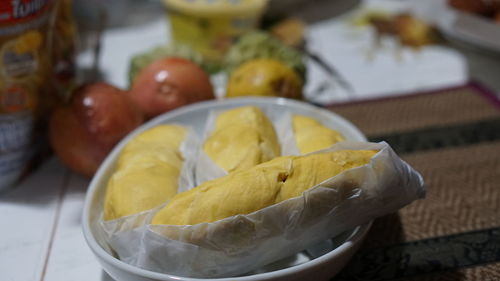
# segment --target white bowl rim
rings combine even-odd
[[[269,280],[273,278],[286,276],[321,264],[334,256],[342,254],[358,243],[361,243],[371,226],[373,221],[367,223],[356,227],[348,238],[342,244],[331,251],[321,256],[309,261],[290,267],[268,272],[245,276],[221,278],[195,278],[179,276],[151,271],[139,268],[128,264],[111,255],[102,248],[96,240],[91,230],[90,223],[90,216],[91,198],[98,186],[98,179],[102,177],[107,167],[113,163],[114,159],[121,149],[128,141],[131,137],[139,132],[160,124],[165,119],[184,114],[214,105],[223,102],[227,104],[236,106],[242,104],[275,103],[281,105],[289,105],[312,109],[323,114],[325,113],[343,123],[362,138],[366,140],[366,137],[350,122],[344,118],[334,113],[315,106],[294,100],[284,98],[264,97],[244,97],[242,98],[234,98],[223,100],[215,100],[200,102],[176,109],[158,116],[141,125],[118,143],[108,155],[101,165],[91,181],[88,188],[83,209],[82,224],[83,234],[87,243],[96,256],[100,257],[106,262],[124,271],[148,278],[162,280],[206,281],[207,280],[222,281],[235,280],[244,281],[257,280]]]

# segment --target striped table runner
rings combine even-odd
[[[422,174],[426,182],[427,194],[426,199],[415,202],[396,213],[376,220],[362,248],[338,276],[333,280],[500,280],[500,101],[478,84],[471,83],[466,86],[434,92],[395,98],[331,106],[329,109],[345,117],[361,129],[371,141],[387,141],[405,161],[409,163]]]

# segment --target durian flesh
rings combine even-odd
[[[252,106],[245,106],[226,111],[217,116],[214,130],[204,143],[203,148],[206,153],[216,164],[227,172],[250,168],[260,163],[268,161],[280,155],[280,145],[274,128],[271,122],[259,108]]]
[[[324,149],[329,147],[336,143],[344,140],[344,137],[337,131],[326,127],[316,120],[312,118],[301,115],[295,115],[292,117],[293,129],[296,143],[300,153],[304,154]]]
[[[371,150],[343,150],[339,151],[321,153],[304,156],[292,156],[280,157],[245,170],[236,171],[221,178],[206,182],[188,191],[178,194],[162,209],[155,215],[152,221],[153,224],[184,225],[190,225],[207,222],[213,222],[221,219],[240,214],[247,214],[300,195],[306,190],[346,170],[367,164],[376,152]]]
[[[180,147],[186,136],[186,128],[175,125],[159,125],[140,134],[132,139],[123,149],[117,161],[116,170],[108,181],[104,207],[104,220],[111,220],[149,210],[159,206],[171,198],[177,193],[179,177],[183,162]]]

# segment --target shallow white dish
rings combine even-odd
[[[141,269],[127,264],[114,257],[98,231],[97,225],[102,209],[107,180],[113,171],[116,159],[123,146],[136,134],[159,124],[170,123],[178,123],[190,126],[197,132],[202,133],[209,112],[213,110],[222,110],[245,105],[254,105],[271,112],[289,111],[289,112],[311,116],[321,121],[325,125],[339,131],[349,140],[366,141],[365,136],[353,125],[343,118],[329,111],[302,102],[280,98],[238,98],[228,100],[203,102],[181,108],[159,116],[143,125],[130,134],[120,142],[108,156],[99,169],[89,185],[83,211],[83,233],[90,248],[96,256],[106,272],[116,280],[125,281],[190,280],[208,280],[169,275]],[[308,249],[303,252],[269,265],[257,271],[238,277],[215,279],[209,280],[328,280],[339,272],[357,250],[372,224],[367,223]]]

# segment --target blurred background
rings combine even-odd
[[[442,15],[448,16],[456,11],[456,7],[464,7],[477,14],[477,1],[470,1],[469,8],[466,1],[424,1],[400,0],[348,1],[342,0],[286,1],[272,0],[262,12],[258,26],[269,31],[272,25],[289,18],[299,20],[302,26],[298,28],[291,23],[288,27],[288,36],[302,37],[309,51],[319,55],[320,59],[330,66],[354,89],[350,95],[336,81],[330,82],[323,68],[306,55],[305,59],[309,71],[307,79],[305,96],[320,103],[331,103],[356,98],[351,94],[357,94],[360,98],[426,90],[447,85],[457,85],[471,79],[483,82],[498,93],[500,89],[500,83],[496,77],[499,65],[498,42],[488,42],[487,38],[496,37],[487,31],[482,31],[483,35],[471,38],[469,33],[479,33],[485,28],[492,28],[493,21],[481,16],[471,23],[462,23],[462,18],[454,23],[439,22]],[[106,13],[106,30],[102,35],[102,70],[114,84],[125,87],[131,57],[148,51],[155,47],[176,41],[172,32],[176,25],[169,18],[168,10],[161,1],[143,1],[74,1],[75,13],[81,33],[83,54],[79,57],[82,66],[90,63],[90,55],[85,52],[95,38],[87,33],[97,28],[101,14]],[[413,46],[403,43],[393,36],[377,36],[377,25],[366,24],[371,18],[407,13],[439,32],[439,40],[417,43],[422,46]],[[322,95],[316,93],[317,87],[326,85],[332,88]],[[414,34],[425,41],[425,31],[420,34],[417,25]],[[449,2],[458,2],[453,6],[445,6]],[[468,16],[459,11],[461,17]],[[408,34],[412,32],[410,26]]]
[[[73,99],[71,112],[78,112],[78,107],[99,112],[111,120],[113,115],[134,116],[118,106],[108,111],[103,104],[116,104],[107,93],[111,91],[127,93],[138,104],[146,120],[181,106],[207,99],[220,99],[245,96],[273,96],[297,99],[320,106],[330,106],[343,103],[406,95],[462,86],[472,81],[480,82],[497,96],[500,91],[499,71],[500,49],[498,21],[498,4],[473,0],[425,0],[421,1],[401,0],[374,0],[356,1],[332,0],[298,1],[261,0],[209,1],[200,0],[96,1],[60,1],[58,16],[66,9],[66,17],[56,16],[60,26],[73,26],[72,29],[55,28],[54,38],[64,38],[60,53],[66,54],[62,63],[55,59],[56,68],[66,66],[64,84],[56,80],[60,107]],[[98,168],[99,160],[86,161],[80,160],[84,155],[71,156],[67,143],[74,143],[59,133],[68,127],[80,127],[56,120],[66,120],[64,113],[59,117],[54,118],[50,130],[52,146],[65,163],[84,174],[89,175]],[[108,144],[96,143],[103,151],[93,151],[98,160],[126,133],[140,123],[132,117],[121,132],[110,120],[109,129],[101,129],[113,140]],[[181,73],[179,62],[166,61],[170,58],[181,58],[201,68],[203,72],[188,71]],[[94,107],[76,103],[92,96]],[[98,87],[81,87],[98,83],[105,84]],[[211,84],[205,87],[207,78]],[[88,152],[89,148],[80,148]]]

